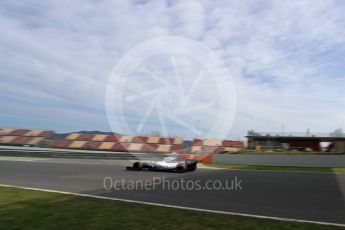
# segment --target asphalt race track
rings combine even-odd
[[[0,184],[32,187],[118,198],[157,203],[206,209],[278,217],[345,224],[345,173],[320,173],[298,172],[266,171],[234,170],[205,169],[201,168],[194,172],[188,172],[183,174],[163,172],[154,172],[144,171],[140,172],[124,171],[124,167],[131,162],[122,160],[69,159],[37,159],[31,160],[26,158],[22,160],[5,159],[0,157]],[[128,191],[128,187],[108,190],[103,187],[104,177],[110,177],[107,182],[119,181],[118,185],[127,186],[134,181],[149,182],[155,181],[155,187],[151,186],[149,191],[142,187]],[[213,189],[204,189],[207,180],[217,180],[224,185],[228,180],[228,184],[235,179],[241,182],[237,190]],[[197,189],[189,190],[185,188],[168,188],[168,182],[172,187],[173,183],[182,179],[190,185],[198,183],[201,187]]]

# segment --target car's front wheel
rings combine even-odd
[[[191,169],[191,171],[195,171],[197,168],[197,164],[195,164]]]
[[[136,162],[134,163],[132,168],[134,169],[132,170],[138,171],[142,170],[142,164],[140,162]]]

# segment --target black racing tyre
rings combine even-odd
[[[191,169],[191,171],[195,171],[197,168],[197,164],[193,165],[193,167]]]
[[[182,165],[178,165],[176,168],[176,172],[181,173],[182,173],[186,170],[185,169]]]
[[[142,164],[140,162],[136,162],[134,163],[132,168],[134,169],[132,170],[138,171],[142,170]]]

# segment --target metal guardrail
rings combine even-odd
[[[213,163],[218,164],[227,164],[250,165],[277,166],[285,166],[308,167],[345,167],[345,155],[291,155],[270,155],[248,154],[213,154]]]
[[[10,147],[12,148],[0,147],[0,156],[30,157],[39,157],[46,158],[44,157],[57,158],[74,158],[81,159],[79,158],[90,159],[112,159],[127,160],[147,158],[156,158],[162,156],[162,154],[142,153],[117,152],[96,151],[80,150],[56,149],[32,148],[24,148],[20,147],[16,148]]]
[[[345,139],[345,133],[330,133],[312,132],[257,132],[253,131],[255,132],[248,132],[247,136],[270,136],[277,137],[275,136],[289,137],[287,136],[296,137],[316,137],[325,138],[340,137],[344,137]]]

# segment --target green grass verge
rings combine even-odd
[[[240,230],[247,229],[260,229],[264,230],[277,229],[292,229],[296,230],[303,229],[317,230],[326,229],[345,229],[339,227],[302,223],[260,219],[221,214],[216,214],[162,207],[106,200],[53,193],[12,188],[0,187],[0,228],[8,230],[15,229],[33,229],[37,230],[42,229],[62,229],[66,230],[71,229],[180,229],[236,229]]]
[[[205,164],[206,166],[211,167],[220,168],[239,169],[259,170],[275,170],[294,171],[300,171],[319,172],[345,172],[345,168],[339,168],[319,167],[305,167],[285,166],[270,166],[250,165],[245,165],[225,164]]]

